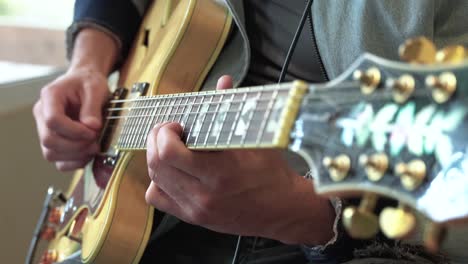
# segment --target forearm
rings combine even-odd
[[[74,47],[71,60],[70,69],[85,68],[99,72],[106,76],[111,72],[116,62],[119,50],[118,49],[118,45],[114,39],[106,33],[96,29],[90,28],[85,28],[79,32],[75,40]]]

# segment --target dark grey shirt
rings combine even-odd
[[[294,35],[299,24],[301,16],[306,6],[306,0],[244,0],[247,33],[251,42],[251,50],[252,54],[250,67],[244,85],[256,85],[277,82],[280,75],[281,69]],[[312,35],[310,21],[306,21],[301,34],[286,75],[286,81],[290,81],[296,79],[300,79],[312,82],[321,82],[325,81],[325,77],[320,68],[318,55]]]

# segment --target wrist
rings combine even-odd
[[[294,179],[293,188],[290,195],[287,210],[283,215],[284,222],[275,231],[274,238],[284,243],[291,244],[323,245],[333,239],[335,235],[333,228],[336,216],[335,211],[333,207],[328,199],[317,195],[313,187],[313,182],[297,175]]]
[[[75,40],[73,52],[69,69],[72,70],[77,70],[84,69],[99,73],[105,76],[109,75],[113,69],[118,55],[118,45],[113,38],[106,33],[96,29],[90,28],[85,28],[79,32]]]

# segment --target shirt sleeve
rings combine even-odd
[[[148,2],[142,0],[134,2],[130,0],[76,0],[74,8],[74,13],[73,22],[67,30],[67,56],[71,59],[75,38],[81,29],[92,27],[110,35],[116,42],[120,50],[118,64],[120,64],[127,55],[129,51],[143,17],[144,12]]]

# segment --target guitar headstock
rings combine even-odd
[[[449,61],[457,63],[438,63],[427,65],[389,61],[370,55],[361,56],[342,76],[327,84],[311,86],[311,92],[306,96],[292,135],[291,149],[301,154],[311,166],[317,193],[327,196],[349,197],[356,196],[363,197],[359,206],[345,208],[343,215],[343,222],[350,235],[357,238],[370,238],[380,230],[390,238],[400,239],[409,235],[417,223],[413,210],[421,214],[434,224],[427,233],[426,245],[435,251],[443,234],[443,225],[466,221],[468,215],[468,61],[464,60],[466,51],[456,46],[439,53],[424,44],[421,52],[410,43],[401,52],[403,57],[413,58],[412,62],[426,62]],[[398,200],[399,206],[395,208],[389,207],[379,212],[375,212],[376,203],[380,196]],[[434,61],[426,57],[433,53]]]

